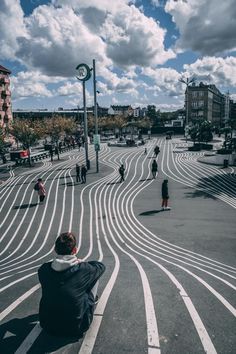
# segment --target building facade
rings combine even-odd
[[[192,86],[188,86],[188,89],[186,91],[186,101],[188,116],[188,120],[189,124],[195,124],[205,120],[211,122],[213,126],[219,127],[223,126],[225,115],[225,96],[217,89],[215,85],[206,85],[201,82],[198,86],[194,83]]]
[[[133,110],[131,106],[129,105],[130,106],[115,105],[111,105],[109,109],[108,110],[108,114],[111,115],[123,115],[126,116],[124,117],[133,116]]]
[[[11,73],[9,70],[4,67],[0,65],[0,126],[4,128],[10,124],[12,120],[11,101],[10,83],[10,79],[9,77]]]

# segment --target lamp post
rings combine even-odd
[[[185,128],[189,129],[188,128],[189,120],[189,115],[188,98],[188,89],[189,85],[195,81],[196,80],[193,76],[193,78],[187,78],[186,80],[182,78],[179,80],[180,82],[185,84],[186,86],[186,100],[185,98],[186,104],[186,113]]]
[[[91,70],[88,65],[83,63],[84,64],[79,64],[76,68],[77,71],[78,69],[78,75],[76,78],[80,81],[82,81],[83,89],[83,96],[84,116],[84,133],[85,143],[84,141],[85,147],[85,156],[86,166],[89,171],[90,167],[90,162],[88,158],[88,137],[87,120],[87,116],[86,97],[85,82],[90,79],[91,75]]]
[[[97,102],[97,98],[96,96],[98,91],[96,89],[96,74],[95,59],[93,59],[93,79],[94,97],[94,108],[95,126],[96,144],[93,146],[95,146],[96,158],[96,171],[98,174],[99,170],[99,163],[98,156],[100,148],[98,133],[98,111]]]

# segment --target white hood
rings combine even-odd
[[[53,261],[51,265],[52,269],[56,271],[63,271],[73,266],[78,264],[79,260],[78,259],[75,255],[58,255]]]

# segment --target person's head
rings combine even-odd
[[[66,233],[62,233],[56,240],[55,245],[55,250],[58,255],[71,255],[76,254],[77,250],[76,245],[76,239],[74,234],[70,232],[64,232]]]
[[[42,183],[42,178],[39,178],[38,181],[40,183]]]
[[[168,183],[168,179],[164,179],[163,183],[167,184]]]

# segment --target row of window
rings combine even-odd
[[[191,117],[203,117],[204,113],[203,111],[200,111],[196,112],[191,112]]]
[[[204,100],[200,100],[198,101],[193,101],[191,102],[191,106],[194,108],[204,107]]]
[[[192,97],[203,97],[204,95],[204,91],[192,91]]]

